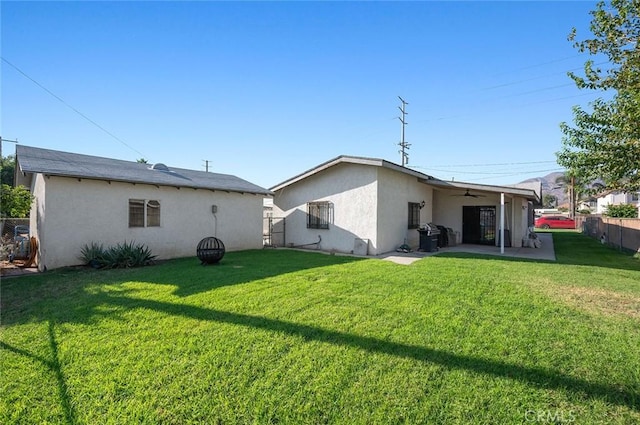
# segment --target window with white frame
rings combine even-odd
[[[307,205],[307,228],[322,229],[328,229],[333,217],[333,203],[326,201],[322,201],[320,202],[309,202]]]
[[[160,204],[158,200],[129,199],[129,227],[160,227]]]

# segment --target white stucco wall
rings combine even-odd
[[[314,243],[321,237],[320,249],[327,251],[348,252],[353,251],[355,238],[368,239],[368,253],[373,254],[378,251],[376,230],[377,216],[377,184],[375,167],[356,164],[338,164],[277,191],[274,197],[274,216],[286,217],[286,244],[296,246]],[[333,204],[333,220],[328,229],[307,229],[307,202],[328,201]]]
[[[609,205],[630,204],[637,204],[640,208],[640,202],[637,201],[639,193],[636,194],[632,193],[621,193],[612,193],[605,196],[597,199],[596,214],[605,214]]]
[[[262,248],[262,220],[263,196],[207,190],[157,186],[59,177],[43,177],[37,174],[32,189],[38,201],[34,203],[31,219],[33,232],[37,232],[40,245],[39,267],[51,268],[80,264],[78,257],[83,246],[94,241],[108,246],[126,241],[133,241],[146,244],[159,259],[195,256],[196,244],[205,236],[215,236],[222,240],[228,251]],[[160,226],[130,228],[128,224],[128,199],[156,200],[160,202]],[[214,204],[218,206],[217,213],[213,214],[210,207]]]
[[[409,202],[418,203],[425,201],[425,205],[420,211],[420,223],[432,222],[432,213],[434,201],[432,187],[418,181],[416,177],[385,168],[378,168],[378,181],[379,217],[377,226],[378,236],[378,253],[383,253],[393,251],[405,243],[415,249],[419,248],[419,234],[417,229],[408,229],[408,206]]]

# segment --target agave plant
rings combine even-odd
[[[95,268],[99,268],[103,266],[105,251],[103,245],[99,243],[95,242],[91,242],[90,245],[84,245],[81,250],[80,258],[84,264],[89,265]]]
[[[104,249],[102,244],[98,244],[93,242],[89,246],[85,245],[81,251],[81,258],[85,264],[98,268],[125,268],[143,266],[152,264],[156,257],[146,245],[142,244],[137,244],[132,241],[127,243],[126,241]]]

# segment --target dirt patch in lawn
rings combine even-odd
[[[622,315],[636,319],[640,319],[640,296],[633,294],[615,292],[603,289],[569,286],[560,288],[553,294],[570,305],[589,311],[596,312],[609,316]]]
[[[37,273],[38,271],[36,267],[29,267],[25,268],[23,267],[24,263],[22,260],[16,260],[13,262],[2,260],[0,263],[0,276],[5,277],[19,276],[27,274]]]

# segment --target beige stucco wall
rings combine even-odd
[[[517,196],[514,200],[514,227],[512,232],[513,246],[516,247],[522,247],[522,239],[526,236],[528,227],[528,200]]]
[[[368,239],[368,255],[374,255],[392,251],[405,242],[414,248],[418,248],[419,234],[415,229],[408,229],[408,202],[425,202],[425,207],[421,211],[421,222],[431,222],[432,188],[420,182],[414,177],[381,167],[356,164],[340,164],[317,173],[278,191],[274,198],[274,216],[286,216],[286,244],[301,245],[316,242],[321,237],[320,249],[342,252],[353,252],[355,238]],[[334,220],[329,229],[306,229],[307,203],[313,201],[331,201],[334,206]]]
[[[408,202],[420,203],[425,200],[425,207],[420,210],[420,223],[432,222],[433,198],[433,189],[424,183],[420,183],[416,177],[384,168],[378,168],[378,196],[379,202],[378,241],[379,248],[377,253],[381,253],[393,251],[405,243],[415,249],[419,248],[419,234],[417,229],[408,229]]]
[[[377,184],[375,167],[355,164],[339,164],[310,176],[305,179],[277,191],[274,197],[274,216],[286,217],[286,244],[296,246],[314,243],[321,237],[320,249],[328,251],[347,252],[353,251],[355,238],[369,239],[368,248],[369,255],[378,251],[376,231],[377,215]],[[307,229],[307,202],[328,201],[333,204],[333,220],[328,229]]]
[[[37,200],[34,204],[31,220],[41,246],[40,250],[39,267],[53,268],[79,264],[78,256],[82,247],[94,241],[107,246],[126,241],[133,241],[146,244],[159,259],[194,256],[197,244],[205,236],[216,236],[223,241],[228,251],[262,247],[262,196],[208,190],[157,186],[59,177],[44,177],[37,175],[31,188]],[[157,227],[129,228],[128,223],[128,199],[158,200],[161,206],[161,225]],[[210,207],[214,204],[218,206],[217,214],[213,214]]]
[[[457,242],[462,242],[463,206],[494,206],[496,209],[496,236],[499,232],[501,204],[499,194],[483,193],[486,196],[474,198],[472,197],[456,196],[464,193],[464,190],[434,190],[434,223],[448,227],[453,229],[460,234],[460,240]],[[522,238],[526,234],[527,226],[527,208],[528,204],[527,199],[505,195],[505,229],[510,230],[511,243],[513,247],[518,247],[522,246]],[[496,238],[496,244],[498,244],[498,238]]]
[[[43,219],[46,199],[45,198],[45,181],[44,176],[37,174],[26,180],[24,182],[28,181],[30,185],[29,188],[31,193],[34,197],[31,207],[30,214],[30,236],[35,237],[38,242],[38,249],[37,262],[39,270],[44,270],[41,264],[44,250],[41,243],[42,237],[46,232],[46,225]]]
[[[492,206],[496,207],[496,228],[498,227],[500,218],[500,196],[489,194],[485,197],[481,197],[475,198],[471,197],[457,196],[464,194],[465,190],[434,190],[434,205],[433,220],[435,224],[441,225],[452,229],[460,235],[460,240],[456,241],[461,243],[462,239],[463,206]]]

